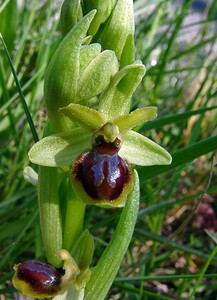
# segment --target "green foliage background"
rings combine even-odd
[[[217,290],[216,283],[216,253],[217,207],[216,203],[217,187],[215,164],[215,152],[217,148],[216,122],[217,112],[216,32],[217,26],[216,19],[217,1],[209,1],[199,20],[192,18],[192,1],[184,1],[174,6],[173,1],[149,0],[136,0],[135,4],[137,58],[142,60],[147,68],[147,73],[136,93],[132,105],[132,109],[143,106],[156,105],[159,110],[157,119],[137,128],[138,132],[143,133],[167,149],[173,155],[173,163],[169,166],[138,168],[141,182],[141,207],[133,239],[108,299],[215,299]],[[14,290],[11,284],[14,263],[35,258],[44,260],[40,232],[39,219],[37,207],[37,188],[26,182],[23,177],[23,168],[29,164],[27,153],[33,140],[4,50],[0,43],[0,229],[0,294],[7,299],[14,299]],[[13,1],[1,0],[0,5],[0,30],[6,42],[39,137],[41,138],[46,118],[46,114],[43,103],[43,82],[45,69],[58,43],[60,2],[56,1],[45,1],[33,0]],[[105,210],[90,206],[86,215],[86,225],[95,237],[95,261],[99,257],[113,233],[120,214],[119,210]]]

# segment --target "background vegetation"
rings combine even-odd
[[[188,0],[176,3],[170,0],[136,0],[135,5],[137,58],[142,60],[147,68],[147,73],[134,98],[132,109],[142,106],[155,105],[159,108],[159,118],[136,129],[167,149],[173,155],[173,162],[170,166],[138,168],[141,182],[141,207],[133,239],[111,291],[108,299],[136,300],[141,299],[217,299],[216,271],[217,261],[217,237],[215,233],[217,229],[217,182],[215,166],[215,152],[217,148],[216,122],[217,116],[217,91],[216,52],[217,26],[216,17],[217,1],[207,1],[207,6],[199,13],[193,9],[195,2]],[[0,42],[0,208],[0,299],[18,299],[11,284],[14,263],[36,258],[44,259],[40,233],[39,219],[37,207],[37,188],[24,181],[23,170],[29,163],[27,153],[33,140],[5,53]],[[46,114],[43,103],[43,83],[44,73],[59,35],[58,26],[60,7],[60,1],[49,1],[29,0],[13,1],[1,0],[0,5],[0,30],[5,40],[10,53],[39,136],[42,137]],[[116,209],[105,210],[89,206],[86,217],[86,225],[95,237],[95,261],[99,257],[113,233],[121,211]],[[36,171],[38,166],[32,166]]]

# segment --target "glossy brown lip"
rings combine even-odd
[[[118,154],[120,148],[121,140],[117,139],[111,143],[106,143],[104,139],[100,136],[96,142],[93,149],[89,152],[83,153],[77,160],[74,166],[72,174],[75,178],[81,182],[83,187],[88,195],[95,200],[104,200],[113,201],[118,198],[121,194],[125,186],[130,180],[130,175],[131,173],[128,165],[125,160],[121,158]]]
[[[58,290],[61,283],[61,277],[62,275],[60,271],[49,264],[34,260],[30,260],[25,262],[18,265],[17,274],[17,278],[20,280],[24,281],[33,291],[37,291],[40,294],[46,294],[44,293],[52,294],[56,292]]]

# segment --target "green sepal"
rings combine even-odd
[[[117,58],[114,52],[110,50],[105,50],[95,57],[83,71],[80,75],[77,88],[76,100],[73,102],[78,102],[84,100],[88,100],[101,93],[109,84],[112,78],[118,71],[119,66]]]
[[[106,119],[106,121],[110,121],[118,117],[118,116],[128,114],[130,109],[131,99],[132,95],[138,86],[142,79],[145,74],[145,66],[139,61],[135,61],[134,63],[123,68],[117,73],[110,83],[107,89],[103,93],[100,100],[99,107],[99,111],[102,112]]]
[[[79,154],[91,148],[91,134],[80,128],[75,128],[64,133],[56,135],[46,137],[40,140],[40,141],[33,145],[28,154],[30,161],[36,164],[44,166],[56,167],[67,166],[71,165],[75,160]]]
[[[83,2],[84,12],[87,13],[93,9],[95,9],[98,11],[97,12],[92,22],[88,31],[89,34],[91,35],[95,35],[97,32],[101,24],[105,22],[109,17],[116,3],[116,0],[109,0],[105,1],[97,0],[84,0]]]
[[[102,127],[104,123],[104,119],[101,113],[94,109],[88,108],[88,107],[77,104],[71,103],[73,104],[69,104],[66,108],[62,108],[58,111],[66,116],[71,120],[79,125],[83,128],[91,132],[96,130]]]
[[[65,0],[62,5],[60,19],[61,31],[64,37],[73,27],[74,27],[83,16],[82,8],[80,2],[80,0]]]
[[[61,277],[60,296],[65,290],[67,294],[70,293],[70,290],[75,288],[75,290],[79,291],[83,290],[90,278],[91,272],[89,269],[81,270],[80,271],[79,267],[74,259],[70,254],[69,252],[64,249],[62,249],[56,252],[59,256],[64,262],[63,267],[64,271],[65,271],[63,276]],[[78,297],[79,296],[77,293],[70,298],[68,294],[68,296],[64,298],[60,298],[61,299],[79,300],[83,299],[83,295],[82,298]],[[54,299],[58,299],[58,298],[54,298]]]
[[[97,37],[97,41],[101,44],[103,49],[109,49],[114,50],[120,62],[121,67],[132,63],[135,59],[134,33],[135,29],[134,20],[134,15],[133,0],[118,0],[109,19],[106,22],[104,26],[100,31],[100,35]]]
[[[81,46],[80,55],[80,72],[82,72],[84,68],[86,68],[91,61],[98,55],[100,54],[101,50],[101,45],[97,43],[92,43],[94,44],[87,45],[83,45]]]
[[[151,120],[157,117],[157,107],[142,107],[144,108],[137,109],[133,111],[129,114],[120,116],[113,120],[113,123],[117,125],[118,126],[121,133],[124,133],[128,131],[134,127],[138,125],[142,124],[147,121]]]
[[[133,234],[134,228],[137,218],[139,207],[139,201],[140,197],[139,188],[139,181],[138,174],[134,170],[134,187],[132,191],[129,195],[124,208],[123,209],[118,225],[112,238],[108,246],[105,250],[97,263],[97,265],[92,269],[92,273],[90,279],[87,284],[85,290],[85,295],[84,300],[93,300],[97,299],[104,300],[109,290],[120,267],[123,258],[127,250]]]
[[[80,269],[80,270],[84,270],[88,268],[92,262],[93,255],[94,249],[94,241],[93,236],[89,233],[88,229],[84,230],[80,236],[72,249],[71,254],[75,259]]]
[[[134,164],[142,166],[159,165],[167,165],[171,163],[172,159],[170,154],[163,148],[151,140],[134,131],[128,131],[124,136],[124,141],[122,147],[119,152],[120,157],[121,156],[131,163]]]
[[[38,186],[38,175],[34,170],[34,169],[29,166],[26,166],[23,171],[23,176],[26,181],[34,186]]]
[[[50,121],[57,132],[60,132],[71,128],[72,123],[62,115],[59,114],[59,108],[64,107],[71,103],[75,101],[77,92],[77,85],[80,74],[80,50],[83,39],[85,37],[90,24],[95,14],[95,11],[92,11],[81,20],[66,36],[60,44],[52,58],[45,75],[44,91],[45,95],[45,102]]]

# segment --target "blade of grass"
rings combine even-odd
[[[138,216],[141,217],[150,215],[161,210],[169,209],[170,208],[175,206],[175,205],[193,201],[196,199],[198,199],[203,193],[203,191],[199,192],[194,194],[195,195],[185,197],[178,199],[170,199],[165,201],[159,202],[146,208],[140,210]],[[217,191],[217,187],[215,186],[214,186],[208,190],[208,194],[216,193]],[[112,216],[111,217],[112,219]]]
[[[156,293],[143,289],[142,293],[141,293],[143,297],[147,296],[147,298],[143,298],[143,299],[147,299],[168,300],[174,300],[174,297],[171,297],[163,294],[156,291]],[[113,285],[117,287],[121,290],[124,290],[132,293],[136,295],[140,294],[140,289],[137,289],[130,286],[118,284],[116,283]]]
[[[30,87],[32,86],[30,85],[36,81],[39,81],[43,76],[45,70],[45,66],[44,66],[34,74],[22,88],[22,92],[23,92],[29,88]],[[9,106],[19,97],[19,93],[17,93],[13,95],[5,104],[0,107],[0,113],[1,115],[4,111],[4,110],[8,109]]]
[[[217,246],[216,246],[209,257],[202,269],[200,275],[196,284],[195,284],[191,294],[189,300],[191,300],[195,297],[194,296],[198,289],[203,277],[204,277],[204,275],[211,262],[215,257],[217,253]]]
[[[171,280],[188,279],[192,279],[200,278],[201,274],[201,273],[199,274],[187,274],[169,275],[148,276],[130,277],[118,277],[113,281],[115,282],[119,282],[144,281],[161,281],[166,280],[164,281]],[[205,274],[204,273],[203,278],[217,278],[217,274]]]
[[[144,167],[139,169],[138,171],[141,181],[147,180],[152,178],[158,175],[173,169],[177,167],[187,163],[203,155],[217,150],[217,136],[212,136],[203,140],[185,147],[185,148],[176,151],[176,152],[172,153],[172,156],[173,160],[171,164],[167,166],[162,166]]]
[[[3,2],[2,5],[0,7],[0,13],[2,13],[2,12],[10,1],[11,0],[5,0],[4,4]]]
[[[162,75],[171,74],[175,73],[173,74],[184,72],[188,72],[202,70],[202,69],[206,70],[207,68],[203,65],[198,65],[200,66],[188,67],[186,65],[186,67],[171,69],[164,69],[166,70],[162,71]],[[156,76],[158,74],[158,70],[155,69],[157,68],[152,68],[148,69],[146,73],[146,77],[149,76]]]
[[[154,241],[156,241],[160,243],[166,243],[168,242],[168,246],[178,250],[181,250],[185,252],[186,253],[195,255],[202,258],[208,259],[210,256],[207,254],[203,252],[193,248],[189,246],[184,245],[180,243],[172,241],[169,242],[167,241],[167,237],[166,237],[156,234],[144,229],[136,229],[135,231],[135,235],[139,240],[144,242],[144,240],[150,239]],[[217,258],[214,258],[215,262],[217,262]]]
[[[7,56],[9,64],[10,64],[11,70],[13,74],[14,78],[19,94],[21,98],[22,104],[27,118],[33,137],[35,142],[37,142],[39,139],[30,113],[24,96],[22,90],[21,86],[18,79],[17,74],[15,70],[9,53],[7,47],[1,34],[0,32],[0,38],[2,41],[3,46]]]
[[[166,50],[163,52],[161,57],[160,60],[159,72],[155,82],[155,91],[157,91],[159,85],[160,85],[162,77],[162,70],[163,72],[165,68],[169,58],[169,55],[174,44],[176,38],[179,32],[184,19],[187,14],[192,2],[192,0],[186,0],[183,4],[180,14],[176,17],[176,22],[172,33],[168,41]]]
[[[189,55],[187,54],[193,54],[191,53],[196,52],[204,46],[205,46],[210,43],[212,43],[217,39],[217,35],[214,35],[213,37],[205,39],[206,40],[203,40],[199,43],[188,48],[187,49],[180,52],[179,52],[172,57],[171,60],[177,60],[182,57],[185,56]]]
[[[3,258],[1,259],[0,264],[0,268],[2,269],[5,264],[10,260],[10,257],[12,253],[17,246],[17,245],[21,240],[26,232],[34,222],[35,221],[37,216],[38,216],[38,210],[35,211],[35,212],[29,220],[24,226],[23,230],[20,233],[16,238],[11,246],[5,254]]]
[[[180,113],[163,116],[157,119],[150,121],[146,123],[142,126],[141,127],[139,131],[142,132],[146,130],[162,128],[163,126],[168,125],[172,123],[177,123],[175,122],[183,121],[187,119],[192,116],[205,113],[205,112],[217,109],[217,106],[213,106],[211,107],[207,107],[196,110],[184,112],[185,113]]]
[[[21,58],[25,48],[25,44],[28,38],[29,33],[30,35],[30,30],[34,20],[38,7],[39,0],[34,0],[30,2],[32,6],[31,7],[28,12],[28,20],[25,20],[25,24],[23,26],[22,35],[20,38],[19,43],[17,46],[17,50],[14,57],[13,58],[14,64],[14,68],[17,69],[21,60]],[[12,87],[11,86],[13,80],[13,76],[9,76],[8,83],[8,87]],[[22,15],[22,19],[26,19],[23,17]]]

